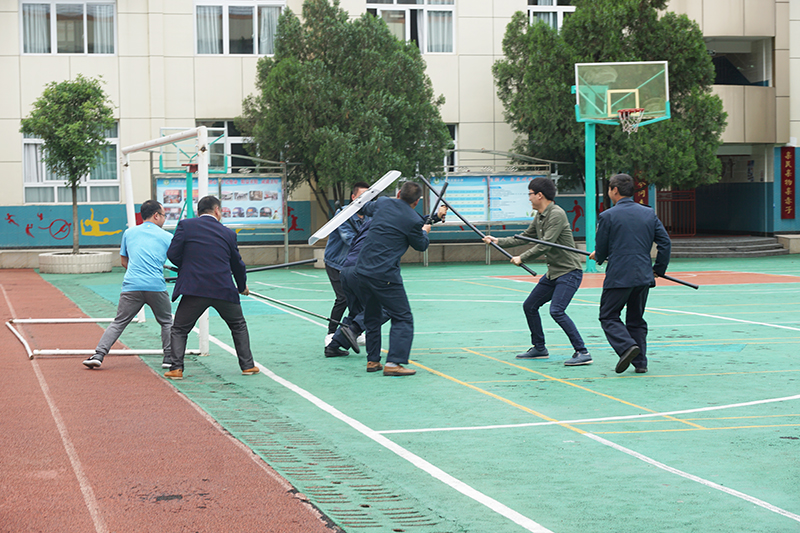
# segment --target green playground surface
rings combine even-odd
[[[255,298],[243,298],[254,355],[263,372],[256,376],[240,376],[227,326],[212,311],[210,356],[187,356],[184,380],[172,384],[268,463],[346,532],[497,533],[530,531],[575,532],[800,532],[800,282],[800,259],[792,255],[757,259],[673,260],[668,273],[702,285],[698,291],[666,282],[651,290],[647,309],[649,374],[614,373],[616,359],[597,321],[600,287],[580,288],[568,310],[594,358],[594,365],[567,368],[562,363],[573,354],[566,337],[543,308],[543,323],[551,356],[548,360],[522,361],[513,357],[529,348],[529,336],[521,305],[537,278],[519,278],[523,271],[506,263],[406,265],[402,271],[416,322],[411,359],[417,375],[400,378],[365,372],[365,353],[326,359],[323,355],[326,322]],[[334,297],[324,269],[302,268],[251,273],[247,283],[252,290],[326,316]],[[106,275],[42,275],[92,317],[114,316],[124,271],[117,269]],[[130,325],[120,340],[132,348],[159,348],[159,328],[149,311],[147,323]],[[161,356],[141,356],[160,375]],[[389,324],[383,327],[383,349],[388,345]],[[197,334],[191,334],[189,348],[197,348]],[[533,264],[534,271],[545,272],[545,264]]]

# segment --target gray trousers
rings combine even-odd
[[[167,291],[160,292],[154,291],[129,291],[131,292],[121,292],[116,316],[114,320],[105,331],[96,349],[96,353],[103,357],[108,354],[111,347],[117,340],[127,326],[145,304],[149,305],[155,316],[156,321],[161,325],[161,338],[164,355],[164,362],[171,363],[171,328],[173,322],[170,299]]]

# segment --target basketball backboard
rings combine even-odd
[[[665,60],[652,62],[586,63],[575,63],[576,118],[578,122],[590,122],[614,124],[619,123],[618,114],[620,110],[631,109],[643,109],[641,125],[658,120],[670,119],[669,96],[668,64]]]
[[[197,137],[192,137],[187,139],[164,145],[160,147],[159,162],[159,169],[161,173],[186,173],[188,168],[186,165],[197,162]],[[225,128],[208,128],[209,160],[209,174],[220,174],[227,173],[227,166],[228,160],[225,148]],[[161,127],[160,132],[162,138],[188,129],[184,127]]]

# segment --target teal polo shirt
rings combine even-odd
[[[166,291],[166,284],[163,268],[166,261],[166,254],[172,239],[172,234],[164,230],[154,223],[149,222],[144,223],[129,229],[123,233],[120,251],[120,255],[128,258],[128,267],[123,280],[121,292],[144,291],[152,291],[159,292]]]

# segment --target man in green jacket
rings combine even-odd
[[[582,279],[582,267],[577,253],[540,244],[535,245],[521,254],[512,258],[511,262],[518,266],[544,254],[548,268],[547,274],[541,278],[522,306],[530,329],[532,346],[527,352],[517,355],[517,359],[545,359],[549,357],[538,309],[550,301],[550,315],[566,334],[575,350],[573,356],[564,363],[568,366],[590,365],[593,361],[574,323],[565,312],[572,298],[580,286]],[[552,180],[540,176],[529,183],[529,199],[537,214],[523,235],[540,240],[575,248],[570,224],[564,210],[555,204],[556,187]],[[483,240],[488,244],[493,242],[502,247],[511,247],[529,244],[523,240],[512,236],[500,239],[487,235]]]

